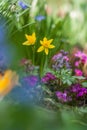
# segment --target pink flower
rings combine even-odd
[[[77,69],[75,69],[75,75],[78,76],[82,76],[82,74],[83,74],[81,70]]]
[[[79,65],[79,61],[76,61],[75,64],[76,67],[80,66]]]
[[[83,53],[81,51],[77,51],[79,52],[75,53],[75,57],[81,58]]]
[[[81,61],[84,65],[87,61],[87,55],[83,54],[81,60]]]
[[[69,58],[66,56],[64,56],[64,59],[67,61],[69,61]]]
[[[78,51],[75,55],[75,57],[80,58],[81,62],[81,63],[85,64],[87,61],[87,55],[84,53],[80,51]]]

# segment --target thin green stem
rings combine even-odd
[[[40,72],[40,76],[42,77],[44,64],[44,52],[41,59]]]
[[[32,46],[32,53],[33,51],[32,59],[33,65],[35,62],[35,46]]]
[[[46,68],[47,68],[48,64],[48,55],[46,55],[45,58],[44,68],[44,72]]]

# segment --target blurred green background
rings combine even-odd
[[[85,110],[83,115],[81,111],[78,112],[78,110],[67,109],[63,109],[56,111],[58,112],[52,111],[47,110],[43,108],[37,107],[31,107],[27,105],[27,106],[15,104],[8,102],[0,102],[0,129],[3,130],[86,130],[87,128],[87,113],[85,113]]]

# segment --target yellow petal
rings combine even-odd
[[[37,51],[38,52],[40,52],[44,50],[44,47],[42,46],[40,46]]]
[[[34,40],[35,42],[36,40],[36,34],[34,33],[33,32],[32,36]]]
[[[35,32],[31,35],[35,37],[36,37]]]
[[[18,84],[18,80],[19,78],[17,74],[16,73],[16,72],[9,70],[7,70],[3,76],[0,76],[0,96],[4,96],[10,92],[12,88]]]
[[[50,39],[49,41],[48,39],[49,44],[51,44],[53,40],[54,39]]]
[[[55,46],[53,45],[49,45],[49,48],[55,48]]]
[[[45,48],[45,52],[47,56],[49,51],[48,49],[49,48]]]
[[[22,44],[25,45],[30,45],[29,41],[26,41]]]
[[[29,39],[29,35],[25,34],[26,39],[28,40]]]
[[[43,43],[44,42],[40,40],[40,44],[42,45]]]
[[[46,42],[47,40],[46,36],[45,38],[44,36],[43,41]]]

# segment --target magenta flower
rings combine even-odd
[[[68,97],[67,92],[63,92],[65,93],[58,91],[56,93],[57,98],[62,102],[67,102],[72,100],[71,97]]]
[[[80,87],[82,86],[79,84],[75,84],[71,86],[70,91],[73,95],[73,92],[75,96],[75,93],[77,98],[78,98],[83,96],[87,94],[87,88]]]
[[[45,73],[47,74],[41,79],[43,83],[49,83],[51,81],[56,79],[55,75],[51,74],[53,73],[47,72],[49,73]]]
[[[75,69],[75,75],[78,76],[82,76],[83,74],[81,70],[77,69]]]
[[[84,54],[83,53],[81,60],[81,61],[84,65],[87,61],[87,56]]]
[[[79,51],[74,55],[81,60],[81,63],[85,64],[87,61],[87,55],[84,53],[80,51]]]
[[[87,95],[87,89],[85,88],[80,88],[79,93],[78,91],[77,97],[81,97],[85,95],[86,93]]]

